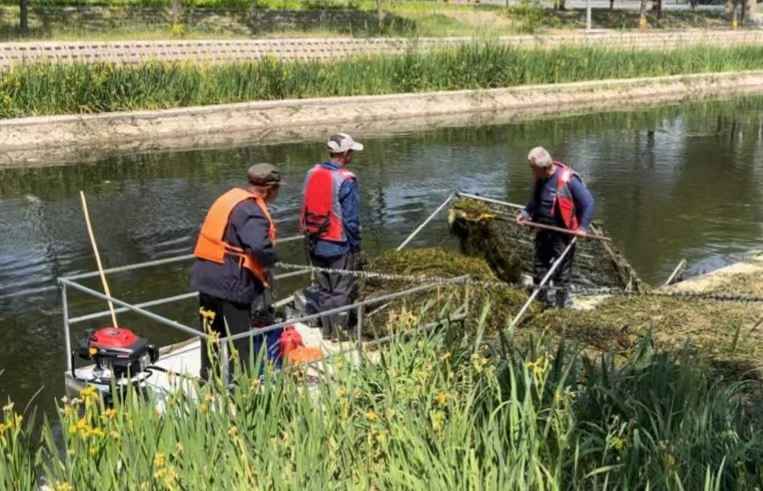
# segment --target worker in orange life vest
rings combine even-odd
[[[592,220],[594,209],[594,199],[577,173],[563,163],[553,160],[547,150],[542,147],[536,147],[529,152],[528,159],[534,178],[533,192],[527,207],[517,215],[517,222],[532,221],[568,229],[584,236]],[[536,232],[535,243],[534,280],[536,285],[540,283],[555,261],[564,251],[574,235],[540,229]],[[551,279],[555,292],[554,296],[549,295],[550,289],[543,290],[539,296],[546,305],[562,308],[570,305],[570,287],[575,250],[574,245],[557,269]]]
[[[359,192],[357,178],[347,167],[352,161],[353,153],[362,150],[364,146],[345,133],[340,133],[330,137],[327,143],[329,160],[314,166],[307,172],[303,192],[303,202],[300,220],[301,229],[305,233],[311,262],[315,266],[333,269],[356,270],[361,268],[361,247],[359,205]],[[318,273],[318,312],[352,304],[358,297],[356,277],[332,273]],[[344,313],[320,319],[326,335],[340,335],[352,320],[353,313]]]
[[[250,330],[252,311],[260,312],[270,310],[271,267],[279,260],[275,251],[276,229],[268,208],[278,195],[281,179],[279,171],[272,164],[260,163],[248,168],[248,187],[231,189],[218,198],[211,206],[202,225],[194,252],[197,259],[191,271],[191,287],[199,291],[200,312],[203,324],[223,337],[227,335],[226,327],[232,335]],[[251,339],[245,338],[234,343],[239,359],[246,364],[258,353],[250,353]],[[202,343],[201,356],[201,376],[209,379],[210,362],[206,343]]]

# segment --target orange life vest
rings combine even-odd
[[[239,261],[239,266],[249,270],[264,286],[270,286],[265,268],[253,257],[245,252],[241,247],[234,246],[224,241],[224,235],[229,222],[230,215],[235,207],[244,200],[253,199],[259,207],[269,224],[268,236],[275,246],[276,239],[276,228],[263,198],[257,195],[239,188],[233,188],[222,195],[211,206],[207,214],[200,231],[194,252],[197,258],[223,264],[226,255],[237,257]]]
[[[573,177],[578,175],[570,167],[560,162],[553,162],[559,168],[556,179],[556,188],[555,202],[552,211],[557,205],[566,228],[570,230],[576,230],[578,226],[577,214],[572,194],[567,184]]]

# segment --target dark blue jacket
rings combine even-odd
[[[558,206],[552,209],[557,190],[557,175],[561,170],[557,167],[556,172],[549,178],[537,180],[534,185],[531,199],[524,211],[535,221],[564,227],[564,222],[561,216]],[[574,201],[576,214],[580,228],[587,229],[591,223],[594,211],[594,199],[590,192],[577,174],[573,176],[567,184]]]
[[[191,270],[191,288],[221,299],[236,303],[249,304],[264,290],[263,284],[246,269],[239,266],[237,257],[226,256],[223,264],[197,259]],[[231,245],[243,248],[247,253],[252,254],[261,265],[268,268],[279,260],[268,234],[269,224],[259,207],[253,200],[245,200],[237,205],[231,213],[223,239]]]
[[[313,252],[316,256],[325,257],[337,257],[352,252],[356,252],[360,250],[361,246],[361,242],[359,208],[359,187],[356,179],[347,179],[342,184],[339,191],[339,199],[342,211],[342,218],[345,234],[348,239],[344,242],[338,242],[322,240],[316,240],[314,245]],[[338,165],[331,162],[325,162],[320,165],[328,169],[335,170],[340,168]]]

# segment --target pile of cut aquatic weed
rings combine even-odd
[[[547,310],[525,320],[520,329],[528,329],[533,332],[544,331],[553,336],[578,342],[593,351],[628,354],[641,336],[650,335],[657,347],[662,350],[677,350],[689,343],[698,356],[737,373],[745,373],[755,378],[763,378],[759,370],[759,361],[763,353],[763,310],[760,305],[740,302],[704,300],[700,298],[647,295],[616,296],[605,299],[592,310]],[[745,279],[751,283],[763,287],[760,275],[756,274]]]
[[[758,297],[763,297],[763,276],[760,271],[748,273],[739,273],[727,275],[725,281],[721,284],[712,289],[721,293],[753,296]],[[754,261],[761,262],[761,256]]]
[[[26,425],[25,417],[7,406],[0,422],[0,487],[17,490],[35,489],[41,482],[56,490],[101,490],[144,489],[158,490],[277,489],[565,489],[752,489],[763,481],[763,435],[754,411],[746,411],[745,389],[748,384],[721,377],[687,353],[659,353],[646,338],[625,362],[615,364],[609,356],[594,364],[569,345],[544,342],[515,343],[504,350],[481,344],[479,336],[461,337],[449,327],[431,335],[388,345],[377,363],[337,363],[330,381],[308,391],[297,376],[267,371],[263,378],[239,372],[232,388],[217,381],[169,396],[160,413],[151,397],[144,399],[131,390],[111,407],[104,405],[93,388],[83,390],[77,398],[61,401],[55,433],[53,422],[45,422],[39,446],[28,445],[16,428]]]
[[[107,64],[25,64],[12,67],[0,74],[0,116],[5,118],[72,113],[92,113],[181,107],[238,102],[333,96],[375,95],[440,90],[480,89],[538,84],[711,72],[727,72],[763,68],[763,46],[714,47],[697,46],[663,52],[659,51],[619,50],[588,47],[567,47],[555,49],[524,49],[491,43],[476,43],[435,51],[414,50],[398,55],[375,55],[359,56],[342,63],[303,60],[285,61],[269,58],[254,62],[209,65],[190,62],[178,63],[151,62],[133,65]]]
[[[467,275],[471,281],[467,289],[462,282],[455,285],[444,285],[429,291],[417,293],[385,304],[384,308],[370,315],[366,324],[367,330],[377,336],[389,333],[389,326],[404,326],[410,328],[423,323],[436,321],[446,312],[450,312],[468,301],[470,314],[464,324],[470,333],[474,333],[480,315],[475,306],[490,302],[492,307],[486,314],[484,325],[489,334],[505,326],[528,299],[527,291],[506,286],[490,287],[501,282],[482,258],[467,256],[440,248],[421,248],[398,251],[388,251],[371,259],[367,270],[415,277],[421,280],[391,280],[370,278],[363,281],[361,297],[365,299],[426,284],[434,278],[455,278]],[[529,314],[537,313],[537,307],[533,306]],[[489,286],[484,286],[479,283],[484,282]]]
[[[514,335],[521,339],[542,334],[552,339],[574,341],[589,354],[610,352],[624,356],[631,352],[643,336],[649,336],[660,350],[679,350],[689,343],[696,351],[698,356],[735,373],[748,373],[757,378],[758,361],[763,355],[763,309],[757,304],[714,301],[690,298],[634,294],[614,296],[604,299],[591,310],[543,309],[537,301],[530,307]],[[372,259],[369,270],[406,275],[450,278],[468,274],[473,281],[469,288],[469,313],[463,324],[465,336],[474,335],[479,324],[492,339],[499,330],[505,329],[528,298],[528,291],[508,286],[495,286],[500,281],[484,259],[438,248],[391,251]],[[444,286],[390,302],[369,316],[363,327],[376,336],[389,334],[394,326],[404,331],[442,318],[468,300],[464,286]],[[422,285],[426,281],[396,281],[369,279],[362,286],[362,296],[367,299],[382,294]],[[763,281],[758,274],[736,275],[720,291],[729,291],[740,284],[752,294],[763,290]],[[481,325],[478,305],[491,304]],[[480,286],[481,281],[490,286]]]

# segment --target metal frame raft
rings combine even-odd
[[[324,316],[355,310],[357,314],[357,322],[355,326],[355,347],[332,353],[318,361],[325,361],[329,358],[347,354],[356,350],[361,353],[364,347],[383,343],[404,335],[409,335],[432,329],[446,322],[464,320],[468,310],[468,293],[463,305],[446,319],[430,323],[410,331],[393,334],[366,342],[362,342],[363,314],[366,309],[378,304],[384,304],[397,299],[438,288],[448,284],[467,283],[468,277],[463,276],[446,280],[429,283],[363,300],[352,304],[309,315],[293,318],[264,327],[252,329],[246,332],[219,338],[221,365],[227,367],[228,351],[227,346],[231,342],[269,332],[295,323],[311,321]],[[66,356],[66,373],[73,375],[75,370],[71,336],[71,329],[73,325],[95,319],[110,316],[110,310],[95,312],[70,318],[68,298],[71,289],[93,298],[111,302],[118,307],[115,312],[133,312],[160,324],[200,339],[208,339],[209,335],[191,326],[148,310],[148,308],[198,297],[198,292],[190,292],[138,303],[131,303],[83,285],[78,281],[98,276],[99,271],[95,271],[60,277],[57,281],[61,296],[63,322]],[[104,273],[121,273],[186,261],[194,259],[193,253],[178,256],[106,269]],[[282,273],[274,276],[274,281],[309,274],[312,270],[311,266],[305,264],[303,269]],[[430,218],[412,233],[397,250],[405,246],[432,219]],[[279,241],[278,244],[299,240],[303,240],[303,236],[292,236]]]

